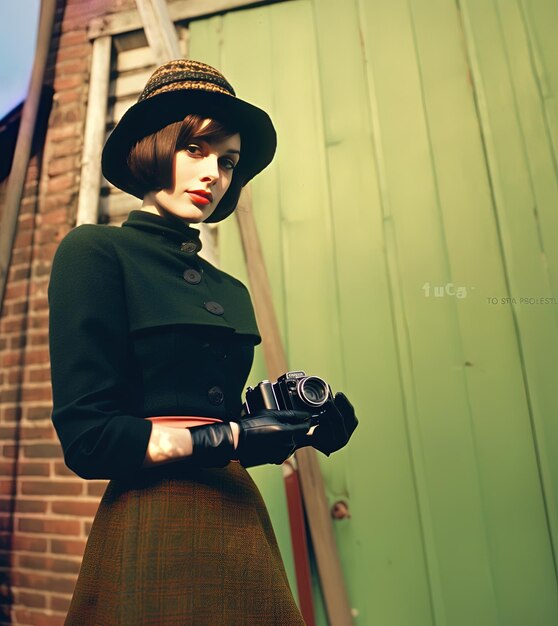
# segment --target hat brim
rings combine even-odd
[[[194,113],[219,121],[225,125],[237,129],[241,136],[241,157],[237,166],[244,185],[271,163],[276,149],[276,134],[272,121],[265,111],[243,100],[217,92],[186,90],[176,90],[155,95],[131,106],[122,117],[105,143],[102,154],[102,172],[106,179],[118,188],[139,198],[143,198],[143,193],[135,185],[130,173],[127,160],[130,151],[137,141],[163,128],[169,124],[182,120],[187,114]],[[206,221],[213,222],[219,221],[231,213],[235,207],[228,206],[226,193],[215,211]]]

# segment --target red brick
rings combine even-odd
[[[2,454],[5,458],[12,459],[16,459],[18,456],[19,451],[19,447],[15,445],[9,444],[4,444],[2,447]]]
[[[57,73],[54,83],[54,89],[59,92],[79,88],[83,88],[84,84],[83,76],[79,75],[67,75],[64,73]]]
[[[13,336],[9,339],[9,344],[8,349],[17,351],[21,351],[26,345],[26,336],[23,334],[19,335]],[[8,380],[13,383],[17,384],[21,382],[21,368],[17,368],[11,371]]]
[[[66,466],[64,462],[56,462],[55,460],[54,467],[54,472],[55,476],[68,476],[76,478],[76,474]]]
[[[72,171],[68,173],[62,174],[53,177],[49,179],[48,184],[48,193],[54,193],[66,190],[72,188],[75,184],[75,175]]]
[[[12,367],[8,373],[8,380],[6,381],[9,386],[14,385],[18,388],[20,386],[23,378],[23,367]],[[18,342],[18,340],[25,340],[25,337],[12,337],[10,340],[10,349],[12,350],[16,349],[16,345]],[[25,346],[19,346],[21,348]]]
[[[31,272],[31,268],[27,266],[20,266],[16,267],[11,267],[10,269],[8,281],[14,281],[27,280],[30,276]]]
[[[48,401],[51,397],[52,391],[49,385],[44,387],[24,388],[21,393],[21,399],[24,401],[38,401],[43,400]]]
[[[17,513],[46,513],[47,511],[48,503],[43,500],[36,500],[16,498],[15,511]]]
[[[47,142],[52,142],[61,141],[70,138],[80,137],[82,132],[82,124],[67,124],[67,125],[56,127],[51,127],[48,132],[47,137]]]
[[[33,241],[33,231],[18,231],[16,235],[14,247],[17,248],[24,247],[32,245]]]
[[[50,406],[39,406],[37,407],[27,407],[25,410],[25,418],[29,420],[49,420],[50,422],[52,410]]]
[[[99,503],[98,501],[91,502],[89,501],[56,501],[51,503],[52,512],[56,514],[80,516],[85,517],[93,517],[96,513],[98,509]]]
[[[51,264],[49,263],[36,263],[34,267],[34,278],[51,275],[50,274],[51,268]]]
[[[16,608],[14,612],[15,619],[14,624],[24,624],[27,626],[64,626],[65,616],[56,614],[50,614],[52,615],[31,611],[26,609]]]
[[[2,355],[1,360],[2,366],[8,368],[14,366],[18,366],[22,364],[23,360],[23,355],[21,351],[17,351],[19,352],[14,352],[6,353]],[[4,402],[8,402],[5,398],[0,401]]]
[[[18,316],[4,317],[0,323],[0,328],[1,332],[6,333],[21,333],[25,326],[25,320],[23,316],[19,315]],[[25,286],[22,282],[18,287],[21,285]]]
[[[12,262],[15,264],[19,264],[23,263],[30,262],[32,254],[32,249],[30,246],[25,248],[14,249],[12,253]]]
[[[86,485],[87,487],[86,491],[87,495],[96,496],[102,496],[104,493],[108,484],[107,481],[97,482],[99,481],[87,481]]]
[[[37,311],[44,311],[48,310],[48,297],[34,297],[30,303],[30,310],[34,312]],[[51,263],[44,259],[37,260],[37,265],[44,265],[50,267]]]
[[[4,406],[0,406],[0,421],[3,423],[9,423],[18,421],[21,414],[21,410],[19,406],[15,407]]]
[[[63,124],[74,123],[79,122],[85,118],[84,108],[79,101],[67,104],[60,104],[57,111],[57,116],[60,118],[58,123]],[[49,169],[49,175],[53,175],[57,173],[61,173],[75,170],[79,165],[79,160],[75,156],[71,157],[72,162],[70,165],[62,163],[58,163],[52,173]]]
[[[11,496],[16,493],[16,488],[15,490],[16,485],[15,478],[10,479],[4,479],[0,480],[0,495]]]
[[[74,103],[82,101],[82,91],[65,91],[63,92],[58,92],[56,100],[60,105]],[[89,59],[86,60],[89,62]]]
[[[12,281],[7,287],[5,291],[5,298],[9,300],[27,297],[28,291],[28,281],[23,280],[16,282]],[[24,232],[21,236],[27,238],[28,234]]]
[[[33,346],[46,346],[48,350],[48,341],[49,339],[48,330],[41,332],[35,332],[29,331],[28,336],[28,345]],[[46,372],[50,375],[50,366],[43,368],[37,368],[29,371],[36,372]],[[43,377],[39,380],[45,380]]]
[[[32,298],[37,297],[46,297],[47,295],[48,284],[49,280],[48,277],[35,277],[30,285],[30,289],[29,293],[31,294]]]
[[[17,402],[21,396],[21,393],[19,388],[18,387],[6,389],[0,391],[0,402]]]
[[[68,216],[66,207],[61,207],[49,211],[43,214],[41,220],[43,224],[54,224],[67,223]],[[72,157],[67,159],[59,159],[54,162],[57,163],[68,163],[72,164],[65,168],[65,172],[71,169],[75,169],[75,159],[76,158]]]
[[[69,555],[82,556],[84,552],[86,543],[86,539],[64,539],[64,540],[52,538],[51,545],[52,552],[56,554],[64,554]]]
[[[23,535],[18,533],[13,536],[12,548],[16,551],[22,551],[42,553],[47,551],[48,547],[48,539],[41,537]]]
[[[27,365],[32,364],[48,362],[49,360],[49,351],[45,348],[34,348],[26,351],[26,355],[25,360]],[[44,319],[45,316],[35,316],[38,318]]]
[[[33,426],[25,425],[20,427],[20,440],[36,440],[38,439],[43,441],[46,439],[55,440],[55,432],[53,426]]]
[[[44,556],[18,554],[16,557],[16,566],[26,569],[31,569],[37,571],[44,570],[59,573],[76,574],[79,572],[80,562],[75,560],[60,558],[55,558]]]
[[[81,526],[79,520],[47,519],[41,519],[20,517],[18,520],[18,530],[22,532],[43,533],[80,536],[81,531]]]
[[[28,319],[28,329],[39,329],[43,330],[48,329],[48,323],[49,319],[48,314],[43,315],[38,312],[29,318]]]
[[[29,608],[46,608],[47,604],[47,597],[43,594],[35,593],[20,589],[14,589],[14,594],[15,604],[22,605]]]
[[[51,381],[50,370],[46,368],[44,369],[36,369],[28,371],[27,382],[46,382]],[[32,343],[40,345],[48,343],[48,338],[45,339],[44,336],[37,335]]]
[[[35,444],[27,444],[23,445],[23,454],[25,458],[48,458],[48,459],[61,457],[62,453],[61,447],[59,443],[37,443]]]
[[[5,477],[13,477],[15,471],[17,467],[17,464],[14,459],[13,461],[0,461],[0,476]]]
[[[77,44],[87,44],[88,40],[87,38],[87,34],[85,30],[75,30],[77,31],[67,32],[63,33],[59,38],[59,49],[66,48],[70,46],[74,46]]]
[[[70,155],[80,156],[83,143],[83,138],[79,136],[76,136],[51,144],[50,153],[50,158],[62,157]],[[46,198],[41,208],[42,211],[47,210],[57,198],[53,195]],[[77,97],[78,95],[73,92],[69,92],[64,95]]]
[[[83,81],[84,75],[88,71],[90,62],[88,56],[89,55],[80,55],[58,63],[57,69],[60,73],[64,73],[64,75],[79,74]]]
[[[83,487],[82,482],[78,481],[41,481],[21,480],[21,493],[24,495],[78,495],[82,493]]]
[[[14,302],[10,302],[10,307],[9,309],[10,315],[15,315],[19,316],[23,313],[27,313],[29,306],[29,299],[21,300]]]
[[[48,463],[31,461],[20,459],[18,462],[18,476],[41,476],[48,477],[50,474],[50,467]]]
[[[49,600],[49,606],[52,610],[61,611],[67,613],[70,606],[71,601],[71,597],[67,596],[50,595]]]
[[[26,214],[19,214],[17,226],[18,230],[29,230],[35,227],[35,214],[24,215]]]
[[[58,243],[44,243],[43,245],[39,246],[37,256],[38,259],[42,261],[52,261],[55,253],[58,247]]]

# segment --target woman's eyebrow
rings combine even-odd
[[[231,153],[240,154],[240,150],[233,149],[229,149],[225,152],[227,153]]]

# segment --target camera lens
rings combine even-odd
[[[324,404],[328,397],[328,388],[326,382],[316,376],[311,376],[300,380],[298,387],[298,395],[303,401],[312,406],[320,406]]]

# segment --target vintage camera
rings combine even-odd
[[[279,377],[275,383],[265,380],[261,382],[255,387],[248,387],[246,391],[246,399],[242,409],[242,417],[263,409],[307,411],[312,415],[311,425],[315,427],[319,422],[320,416],[325,413],[329,404],[333,402],[333,397],[330,386],[322,379],[316,376],[306,376],[305,371],[289,371]]]

